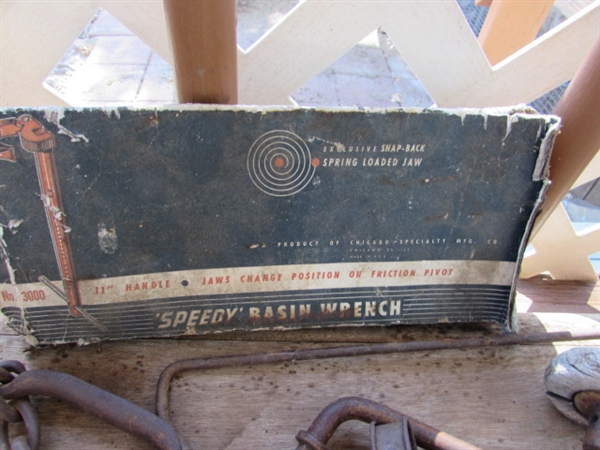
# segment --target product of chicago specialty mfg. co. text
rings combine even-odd
[[[170,336],[241,330],[351,325],[378,325],[453,322],[498,322],[513,328],[515,284],[527,238],[547,185],[547,165],[559,119],[538,114],[525,107],[486,110],[344,109],[178,106],[154,109],[2,109],[0,113],[0,307],[7,324],[36,343],[47,343]]]

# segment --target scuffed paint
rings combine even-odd
[[[9,284],[13,292],[14,299],[15,299],[21,312],[21,325],[19,328],[19,332],[24,335],[25,341],[32,346],[38,346],[38,340],[32,333],[27,320],[25,307],[24,307],[21,296],[19,294],[15,277],[15,271],[12,266],[10,261],[7,244],[4,238],[4,227],[0,226],[0,258],[4,264],[9,277]],[[14,327],[10,319],[5,316],[4,314],[0,313],[1,320],[8,324],[12,328]]]
[[[308,141],[309,142],[320,141],[331,146],[335,147],[335,148],[338,153],[345,152],[345,145],[339,142],[330,141],[320,138],[316,136],[312,136],[307,139]]]
[[[103,222],[98,225],[98,242],[100,249],[103,253],[110,254],[114,254],[118,247],[118,240],[116,231],[114,227],[107,227]]]
[[[101,109],[110,119],[113,115],[116,119],[121,119],[120,111],[118,107],[106,107]]]
[[[533,181],[539,181],[547,179],[548,176],[550,155],[557,135],[558,135],[560,127],[560,119],[556,118],[555,122],[551,123],[550,124],[548,129],[542,140],[535,168],[533,174]]]
[[[71,142],[78,142],[83,141],[87,143],[89,140],[84,134],[72,132],[62,125],[61,122],[64,117],[64,109],[60,108],[49,108],[44,110],[45,118],[47,121],[52,123],[57,126],[58,130],[58,134],[67,135],[71,140]]]
[[[10,219],[8,223],[7,227],[9,231],[13,234],[17,234],[19,226],[25,221],[22,219]]]

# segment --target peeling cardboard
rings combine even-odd
[[[529,233],[546,188],[549,156],[559,123],[556,117],[539,115],[526,107],[480,110],[246,108],[181,106],[157,109],[6,109],[0,111],[0,185],[0,256],[0,308],[10,326],[40,344],[168,336],[243,330],[454,322],[498,322],[515,331],[514,296],[519,267]]]

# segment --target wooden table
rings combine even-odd
[[[321,409],[341,396],[359,396],[380,402],[484,449],[580,449],[584,430],[558,413],[544,395],[543,371],[554,356],[574,346],[600,345],[600,341],[439,351],[331,359],[184,373],[173,382],[171,397],[173,423],[194,449],[296,448],[295,433],[308,427]],[[111,342],[83,346],[67,345],[35,350],[6,328],[0,329],[1,359],[18,359],[31,368],[46,368],[70,373],[153,411],[155,386],[161,372],[170,362],[191,357],[240,354],[362,342],[385,342],[481,335],[500,332],[500,327],[479,325],[457,326],[441,326],[338,329],[232,334],[200,339],[166,339]],[[599,328],[600,286],[536,280],[520,283],[518,305],[521,333]],[[42,449],[147,449],[143,442],[52,398],[34,398],[42,423]],[[337,431],[330,442],[331,449],[370,449],[368,425],[349,421]]]

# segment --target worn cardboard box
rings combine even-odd
[[[170,336],[240,330],[309,327],[491,321],[513,328],[515,282],[527,237],[543,196],[550,149],[558,127],[558,119],[521,108],[498,110],[340,110],[192,107],[154,109],[7,109],[0,111],[0,308],[9,325],[33,342],[46,343]]]

